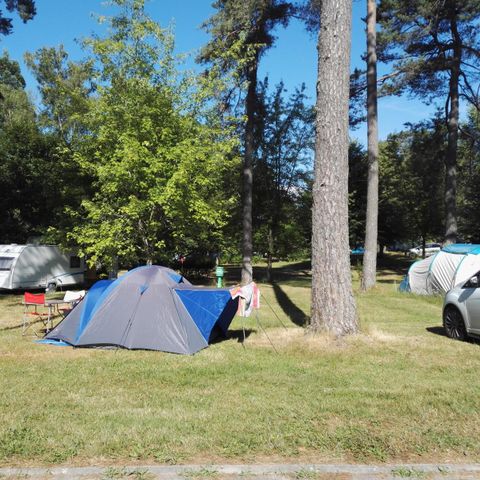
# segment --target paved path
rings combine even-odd
[[[313,480],[386,480],[390,479],[397,480],[405,478],[411,479],[434,480],[457,480],[480,479],[480,464],[393,464],[371,465],[319,464],[272,464],[268,465],[199,465],[165,466],[87,467],[16,468],[0,468],[0,476],[1,480],[26,479],[38,480],[42,479],[59,480],[69,479],[88,480],[208,480]]]

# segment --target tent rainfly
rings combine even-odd
[[[196,287],[174,271],[165,267],[155,266],[137,267],[114,281],[102,280],[94,284],[85,297],[54,329],[45,336],[44,343],[61,343],[77,347],[99,347],[114,346],[129,349],[139,349],[156,350],[182,354],[192,354],[208,346],[209,342],[217,332],[225,335],[238,307],[238,299],[232,299],[229,289]]]
[[[457,285],[466,281],[480,270],[480,245],[468,244],[451,244],[435,254],[412,264],[407,274],[399,287],[400,291],[404,291],[422,295],[444,294]]]

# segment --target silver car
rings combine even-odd
[[[455,287],[447,293],[444,301],[443,312],[443,325],[447,336],[454,339],[463,340],[468,336],[476,337],[480,337],[480,271],[466,282]]]

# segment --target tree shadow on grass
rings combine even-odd
[[[23,322],[14,325],[10,325],[3,327],[0,328],[0,332],[2,331],[6,331],[19,329],[23,328],[24,325]],[[38,320],[32,320],[28,322],[29,327],[33,326],[33,325],[42,323],[45,324],[45,321],[41,319],[36,319]]]
[[[300,327],[304,327],[308,325],[309,321],[309,317],[299,308],[295,305],[284,291],[280,287],[277,283],[271,283],[278,303],[287,317],[294,323]]]
[[[232,330],[228,330],[226,336],[220,335],[222,334],[217,335],[212,339],[210,339],[209,344],[214,344],[219,343],[233,339],[240,343],[242,343],[253,333],[257,331],[253,329],[234,329]]]

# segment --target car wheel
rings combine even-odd
[[[464,321],[462,316],[460,312],[457,308],[450,306],[445,309],[444,314],[443,323],[446,334],[449,338],[460,340],[464,340],[467,338],[467,334]]]

